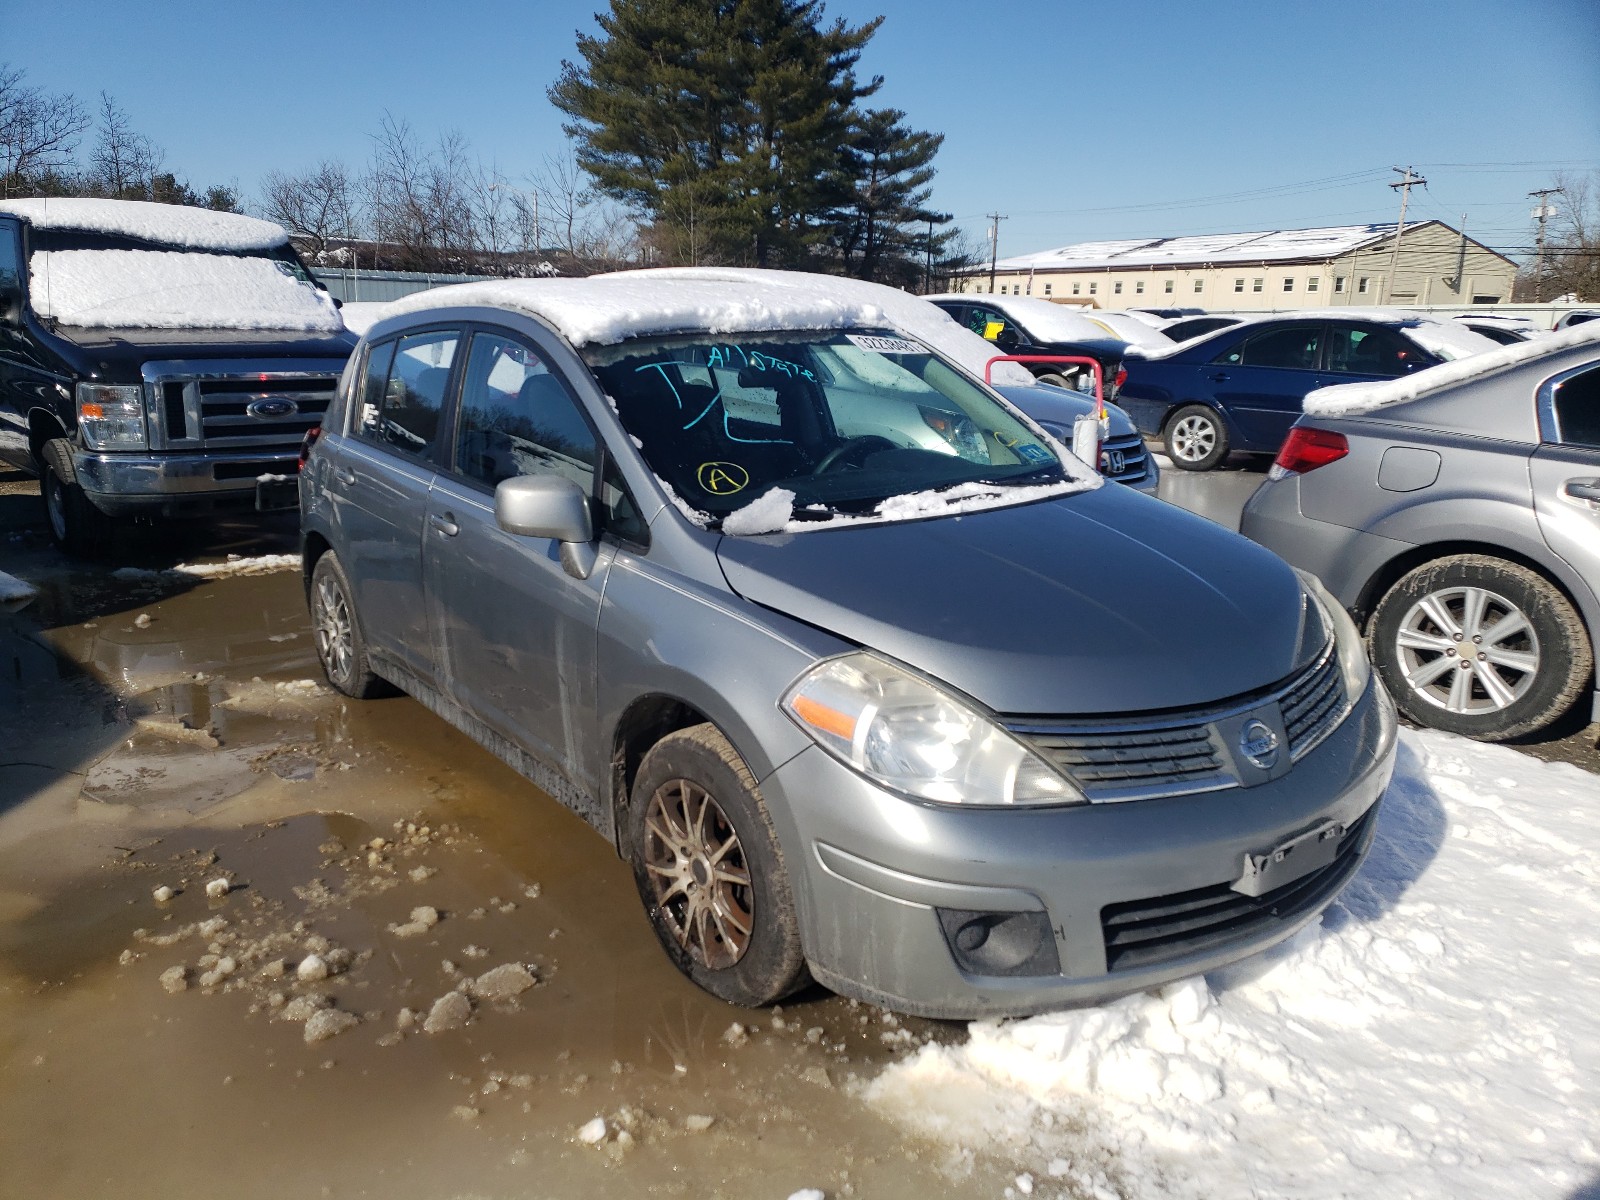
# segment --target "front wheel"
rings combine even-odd
[[[76,479],[69,441],[55,438],[44,445],[42,456],[41,493],[45,508],[48,528],[52,538],[63,551],[79,558],[101,558],[109,551],[118,525],[114,519],[95,506]]]
[[[1225,459],[1229,451],[1227,428],[1216,410],[1202,404],[1190,404],[1179,408],[1169,419],[1162,434],[1167,454],[1179,469],[1194,471],[1212,470]]]
[[[786,865],[763,800],[747,766],[717,728],[709,723],[672,733],[647,752],[633,786],[627,818],[627,838],[636,884],[658,939],[677,968],[701,988],[732,1003],[753,1008],[776,1002],[803,985],[808,977]]]
[[[352,600],[352,591],[337,556],[330,550],[319,558],[313,570],[310,593],[311,618],[318,656],[329,682],[339,691],[354,698],[363,699],[379,695],[385,690],[383,682],[370,668],[365,642]]]
[[[1483,555],[1457,555],[1421,566],[1401,578],[1385,595],[1374,612],[1368,636],[1369,651],[1379,675],[1403,714],[1418,723],[1486,741],[1500,741],[1540,729],[1565,713],[1581,694],[1593,668],[1592,649],[1580,618],[1566,597],[1545,578],[1523,566]]]

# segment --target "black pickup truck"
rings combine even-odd
[[[307,430],[319,424],[356,338],[346,330],[334,303],[297,258],[281,226],[240,215],[132,201],[30,198],[0,202],[0,460],[39,475],[51,534],[68,552],[89,556],[109,551],[120,521],[133,516],[180,517],[234,505],[262,510],[295,507],[298,448]]]

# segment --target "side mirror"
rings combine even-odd
[[[587,494],[575,482],[562,476],[541,475],[516,477],[500,482],[495,491],[495,511],[497,524],[503,531],[517,536],[548,539],[559,543],[562,564],[568,574],[580,579],[587,578],[593,569],[596,558],[592,517]]]

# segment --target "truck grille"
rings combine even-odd
[[[1289,761],[1298,761],[1337,728],[1351,707],[1344,690],[1336,649],[1331,639],[1317,660],[1283,683],[1206,708],[1155,716],[1069,720],[1006,719],[1006,727],[1067,776],[1090,801],[1104,803],[1201,793],[1265,781],[1265,775],[1239,766],[1218,726],[1244,712],[1269,717],[1275,705],[1286,737]]]
[[[1100,911],[1108,972],[1154,966],[1251,936],[1275,923],[1290,921],[1316,907],[1339,889],[1359,864],[1378,805],[1374,804],[1348,831],[1333,862],[1258,897],[1243,895],[1226,883],[1178,893],[1109,905]]]
[[[153,449],[265,452],[296,451],[308,430],[320,425],[332,400],[343,363],[297,360],[293,366],[266,360],[255,362],[238,361],[150,363],[144,370]]]

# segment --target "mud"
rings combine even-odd
[[[406,697],[350,703],[320,684],[297,573],[184,580],[163,569],[178,560],[292,550],[292,528],[248,537],[223,526],[207,543],[151,552],[134,574],[70,567],[28,534],[0,544],[8,569],[43,587],[38,602],[0,618],[0,1196],[283,1196],[785,1196],[809,1186],[835,1197],[1001,1196],[1015,1170],[912,1141],[858,1103],[853,1086],[926,1040],[961,1037],[961,1027],[898,1019],[815,990],[776,1010],[740,1011],[705,995],[674,972],[654,940],[624,865],[587,826]]]

